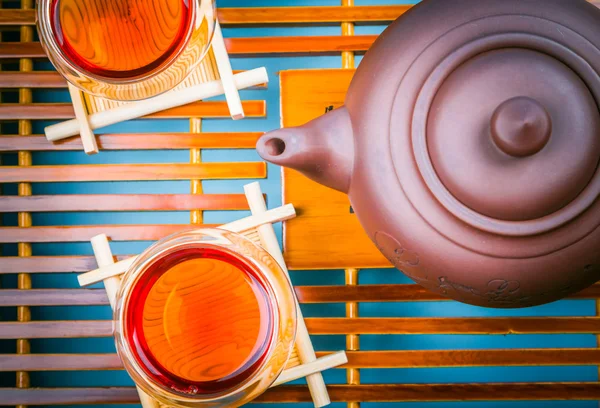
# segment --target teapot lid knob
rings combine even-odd
[[[550,116],[544,107],[537,100],[524,96],[519,96],[507,100],[498,106],[492,116],[491,123],[491,135],[497,147],[508,155],[516,157],[524,157],[533,155],[543,149],[550,139],[552,131],[552,124]]]

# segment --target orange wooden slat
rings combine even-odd
[[[576,334],[583,333],[596,334],[600,333],[600,317],[512,317],[508,318],[346,318],[305,318],[310,333],[315,335],[336,334],[493,334],[497,335],[518,334]],[[104,321],[45,321],[24,323],[14,322],[0,322],[0,339],[36,338],[108,337],[112,335],[111,326]]]
[[[32,166],[28,167],[6,166],[0,167],[0,183],[31,182],[97,181],[148,180],[176,180],[199,179],[231,179],[262,178],[266,177],[266,164],[262,162],[247,162],[217,163],[208,162],[200,164],[113,164],[54,166]]]
[[[35,25],[36,14],[36,10],[16,9],[11,9],[5,8],[0,11],[0,26],[12,26],[31,25]]]
[[[413,284],[382,284],[380,285],[332,286],[311,286],[307,287],[299,286],[295,287],[298,300],[302,303],[334,303],[357,302],[409,302],[413,301],[417,302],[430,301],[451,301],[448,298],[428,290],[419,285]],[[600,284],[595,284],[577,293],[570,295],[568,299],[595,299],[600,298]],[[397,272],[390,270],[390,274]]]
[[[360,36],[317,36],[271,37],[235,38],[224,39],[230,55],[252,55],[273,54],[277,55],[284,54],[310,54],[317,53],[321,54],[338,53],[345,51],[362,52],[368,50],[378,36],[372,35],[362,35]]]
[[[22,228],[18,227],[0,227],[0,243],[7,243],[30,242],[34,243],[53,242],[85,242],[90,241],[92,237],[101,234],[106,234],[112,241],[155,241],[177,232],[198,228],[191,225],[91,225],[89,226],[58,226]],[[210,227],[207,223],[205,226]]]
[[[311,318],[305,319],[309,332],[316,334],[494,334],[498,335],[517,334],[588,333],[600,333],[600,317],[507,317],[497,318],[353,318]]]
[[[300,36],[276,37],[230,38],[225,39],[228,52],[232,55],[292,54],[329,53],[338,53],[344,51],[362,52],[367,51],[377,37],[376,35],[363,35],[361,36]],[[40,44],[36,42],[30,43],[0,43],[0,58],[8,59],[21,58],[47,58]]]
[[[350,402],[355,401],[374,402],[415,401],[499,401],[522,400],[595,400],[600,398],[600,384],[595,382],[581,383],[573,382],[569,383],[499,383],[477,384],[380,384],[351,385],[328,385],[328,391],[333,402]],[[257,398],[256,402],[311,402],[311,397],[308,388],[303,386],[283,386],[270,389],[264,394]]]
[[[600,364],[600,349],[580,349],[486,349],[464,350],[415,350],[383,351],[348,351],[348,364],[344,365],[345,368],[422,368],[455,367],[513,366],[539,366],[596,365]],[[327,353],[317,353],[321,357]]]
[[[74,118],[74,112],[72,104],[68,103],[47,103],[25,104],[11,104],[5,103],[0,106],[0,120],[19,120],[23,119],[34,120],[69,119]],[[187,118],[191,117],[214,118],[228,118],[230,115],[226,102],[216,101],[201,101],[170,109],[146,116],[143,118]],[[264,101],[243,101],[242,104],[247,117],[262,117],[266,115],[266,105]]]
[[[103,150],[118,150],[183,149],[197,148],[202,149],[227,149],[254,148],[257,140],[263,133],[168,133],[146,134],[105,134],[96,136],[98,146]],[[82,150],[82,144],[80,138],[76,137],[63,140],[54,143],[50,142],[42,135],[25,136],[9,135],[0,136],[0,151],[20,151],[24,150],[35,151],[63,150],[78,151]]]
[[[447,401],[506,401],[517,400],[521,401],[542,400],[600,400],[600,382],[570,382],[568,383],[524,383],[450,384],[399,384],[327,385],[332,402],[364,401],[369,402],[389,402],[402,401],[406,402]],[[135,387],[99,388],[81,388],[36,388],[30,389],[0,388],[0,401],[7,405],[54,405],[140,403]],[[308,387],[303,385],[286,385],[272,388],[258,398],[255,402],[312,402]]]
[[[411,5],[393,5],[389,6],[366,6],[344,7],[337,6],[315,7],[267,7],[231,8],[218,8],[218,16],[221,24],[225,26],[232,25],[269,24],[347,22],[388,22],[395,19],[410,9]],[[0,13],[0,25],[9,26],[31,25],[35,24],[35,10],[3,9]],[[600,1],[590,1],[593,5],[600,6]]]
[[[217,9],[220,22],[223,26],[233,25],[266,24],[306,23],[349,22],[387,22],[392,21],[409,9],[411,5],[394,5],[392,6],[359,6],[351,8],[334,6],[328,7],[267,7],[231,8],[221,8]],[[5,9],[0,12],[0,25],[35,25],[35,10],[15,10]]]
[[[34,273],[53,273],[76,272],[86,272],[97,268],[96,258],[92,256],[35,256],[33,257],[2,257],[0,264],[0,274],[19,273],[25,272]],[[124,260],[132,255],[116,256],[117,260]]]
[[[47,58],[45,53],[40,43],[38,42],[0,42],[0,59],[11,59],[34,58]]]
[[[242,194],[214,194],[194,195],[150,194],[140,195],[136,194],[118,195],[59,195],[22,197],[14,196],[0,197],[0,212],[51,212],[74,211],[187,211],[195,209],[204,210],[245,210],[249,209],[246,197]]]
[[[323,23],[356,22],[389,22],[394,20],[409,9],[411,5],[394,5],[390,6],[366,6],[344,7],[339,6],[301,7],[259,7],[237,8],[222,8],[218,9],[219,20],[222,25],[276,24]]]
[[[412,368],[457,367],[512,366],[573,366],[600,365],[600,349],[478,349],[476,350],[441,350],[379,351],[347,351],[348,363],[338,368]],[[40,354],[20,355],[6,354],[0,356],[0,371],[52,371],[85,370],[115,370],[124,368],[117,354]],[[317,352],[318,357],[325,357],[330,352]]]

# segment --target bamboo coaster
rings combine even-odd
[[[298,379],[306,377],[309,388],[315,407],[322,407],[331,403],[321,372],[347,363],[347,357],[345,351],[336,352],[317,359],[297,299],[298,323],[296,341],[293,353],[286,368],[274,383],[273,387]],[[252,214],[251,216],[219,227],[232,232],[240,233],[259,244],[270,253],[287,274],[284,258],[273,228],[273,223],[287,220],[295,217],[295,208],[290,204],[271,210],[267,210],[266,204],[258,182],[244,186],[245,192]],[[134,261],[136,257],[131,258],[115,263],[110,248],[107,236],[103,234],[92,238],[92,245],[99,268],[95,270],[79,275],[78,280],[81,286],[88,286],[100,282],[104,282],[111,306],[114,308],[115,297],[120,283],[120,275],[124,274]],[[163,406],[151,398],[138,389],[143,408],[159,408]]]
[[[86,154],[98,154],[98,149],[93,130],[125,121],[134,119],[201,100],[225,94],[231,117],[235,120],[241,119],[245,116],[238,90],[269,83],[266,68],[261,68],[239,73],[234,75],[224,41],[219,23],[217,22],[210,49],[198,67],[183,83],[173,90],[158,96],[135,102],[114,101],[90,95],[69,84],[69,89],[75,113],[75,119],[62,122],[45,128],[46,139],[53,142],[73,136],[80,135]]]

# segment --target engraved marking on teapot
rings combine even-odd
[[[406,248],[395,239],[388,234],[382,231],[377,231],[374,236],[374,240],[377,247],[386,257],[391,262],[398,268],[407,267],[417,267],[420,263],[420,259],[418,253]]]
[[[452,281],[446,276],[442,276],[438,278],[438,287],[441,293],[449,296],[453,293],[476,296],[485,299],[492,304],[505,304],[507,305],[526,302],[530,300],[530,296],[521,296],[520,293],[521,286],[519,281],[500,279],[493,279],[488,282],[487,286],[488,290],[486,292],[482,292],[470,286]]]

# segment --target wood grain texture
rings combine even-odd
[[[365,385],[329,385],[328,389],[332,402],[364,401],[369,402],[387,402],[402,401],[406,402],[445,401],[482,401],[541,400],[593,400],[600,399],[600,382],[572,382],[570,383],[499,383],[477,384],[409,384],[379,385],[375,384]],[[118,387],[116,388],[38,388],[27,390],[12,388],[0,388],[0,401],[7,405],[25,404],[47,405],[95,404],[139,403],[137,392],[134,387]],[[300,384],[274,387],[258,398],[255,402],[312,402],[308,388]]]
[[[67,88],[67,81],[57,72],[51,71],[38,71],[36,72],[0,72],[0,88],[19,88],[23,87],[30,88]]]
[[[225,38],[227,50],[231,56],[249,55],[284,54],[311,54],[315,53],[324,54],[339,53],[343,51],[363,52],[368,50],[378,36],[372,35],[363,35],[350,37],[338,36],[300,36],[278,37],[232,38]],[[6,59],[25,58],[47,58],[40,44],[36,42],[29,43],[0,43],[0,58]]]
[[[298,298],[301,303],[333,303],[356,302],[403,302],[444,301],[451,301],[450,299],[426,289],[419,285],[414,284],[366,285],[360,285],[354,286],[324,286],[296,287],[296,293]],[[600,285],[596,284],[589,287],[580,292],[570,295],[568,299],[593,299],[600,298]]]
[[[394,5],[392,6],[363,6],[350,8],[342,7],[272,7],[266,8],[260,7],[238,8],[218,8],[218,15],[221,25],[225,26],[234,25],[252,25],[275,24],[304,23],[332,23],[345,21],[354,22],[387,22],[392,21],[412,7],[408,5]],[[0,15],[0,25],[35,25],[35,13],[31,10],[1,10]]]
[[[0,26],[13,26],[30,25],[34,25],[35,23],[36,14],[35,10],[19,9],[0,9]]]
[[[227,194],[201,195],[181,194],[177,195],[167,194],[152,194],[140,195],[136,194],[118,195],[62,195],[19,197],[0,197],[0,212],[16,212],[20,211],[33,212],[89,211],[188,211],[193,209],[208,210],[247,210],[248,206],[245,196],[241,194]]]
[[[544,317],[536,318],[532,317],[506,318],[437,318],[358,318],[354,319],[344,318],[313,318],[305,319],[309,331],[313,334],[494,334],[498,335],[517,334],[584,333],[600,333],[600,317]]]
[[[47,58],[45,53],[39,42],[2,42],[0,45],[0,59],[12,59],[35,58]]]
[[[254,55],[263,55],[272,54],[276,55],[293,54],[336,54],[344,51],[363,52],[367,51],[378,36],[372,35],[363,35],[361,36],[309,36],[234,38],[225,39],[225,41],[229,54],[233,56]]]
[[[0,322],[0,339],[13,339],[26,338],[31,339],[36,338],[40,339],[47,338],[72,338],[95,337],[112,337],[112,320],[106,320],[104,321],[47,321],[17,322]]]
[[[20,167],[14,166],[4,166],[0,168],[0,183],[29,182],[55,182],[78,181],[167,180],[208,179],[231,179],[262,178],[266,177],[266,163],[260,162],[211,163],[197,164],[132,164],[45,166]]]
[[[482,350],[428,350],[394,351],[347,351],[348,363],[337,368],[426,368],[449,367],[520,366],[583,366],[600,364],[600,350],[592,349],[486,349]],[[6,354],[0,356],[0,371],[60,371],[83,370],[116,370],[124,368],[117,354],[46,354],[18,355]],[[331,352],[317,352],[317,357],[324,357]]]
[[[334,303],[357,302],[396,302],[419,301],[452,301],[416,285],[359,285],[357,286],[296,286],[295,291],[300,303]],[[38,256],[25,258],[13,257],[3,257],[0,266],[0,274],[17,273],[21,271],[28,273],[48,273],[87,272],[97,267],[93,257],[79,256],[66,256],[42,257]],[[76,300],[77,304],[86,305],[95,304],[98,295],[92,296],[87,303],[85,297],[90,291],[73,292],[69,289],[44,289],[44,292],[31,291],[31,293],[23,291],[17,294],[23,298],[18,298],[8,290],[0,291],[0,295],[9,297],[6,299],[0,299],[0,304],[10,305],[11,301],[13,306],[20,305],[70,305],[72,301]],[[568,299],[600,299],[600,285],[596,284],[578,293],[571,295]],[[123,255],[115,257],[119,260],[128,259],[130,255]]]
[[[600,333],[600,317],[525,317],[521,318],[355,318],[305,318],[309,333],[316,335],[343,334],[493,334],[497,335],[518,334],[554,334],[583,333],[596,334]],[[35,338],[109,337],[113,334],[110,321],[40,321],[20,323],[16,322],[0,322],[0,339]]]
[[[276,7],[222,8],[218,9],[219,20],[222,25],[278,24],[323,23],[356,22],[389,22],[394,20],[409,9],[410,5],[393,5],[391,6],[368,6],[346,7],[335,6],[315,7]]]
[[[108,305],[109,303],[105,289],[30,289],[26,290],[12,289],[0,290],[0,307],[7,306],[76,306],[99,305]]]
[[[600,349],[493,349],[457,350],[364,351],[347,351],[348,363],[343,367],[358,368],[425,368],[448,367],[473,367],[496,366],[541,366],[596,365],[600,364]]]
[[[357,216],[350,211],[350,202],[347,196],[310,180],[295,170],[284,168],[282,172],[283,195],[285,203],[293,203],[302,216],[284,223],[284,244],[286,261],[290,269],[338,269],[380,267],[390,267],[389,263],[376,248],[360,225]],[[325,113],[327,107],[337,108],[343,104],[347,90],[355,71],[351,69],[334,69],[332,70],[303,70],[285,71],[280,74],[282,122],[284,127],[299,126]],[[312,239],[305,239],[308,235]]]
[[[191,225],[87,225],[85,226],[61,226],[21,228],[15,227],[0,227],[0,243],[30,242],[32,243],[55,242],[86,242],[96,235],[105,234],[110,237],[112,241],[155,241],[174,233],[194,229],[195,227]],[[205,227],[211,227],[207,223]]]
[[[67,81],[57,72],[53,71],[35,71],[33,72],[0,72],[0,88],[5,88],[10,89],[26,87],[29,88],[42,88],[46,89],[59,88],[67,88]],[[267,87],[267,84],[263,84],[256,86],[247,89],[263,89]],[[233,70],[233,74],[244,72],[239,70]]]
[[[479,384],[406,384],[380,385],[329,385],[328,390],[333,402],[348,402],[355,401],[374,402],[413,401],[417,402],[426,401],[498,401],[521,400],[597,400],[600,396],[600,383],[577,383],[513,383]],[[301,386],[285,386],[273,388],[256,400],[256,402],[310,402],[310,396],[307,389]]]
[[[46,103],[24,104],[5,104],[0,105],[0,120],[40,120],[63,119],[72,119],[75,117],[73,107],[70,103]],[[170,109],[143,117],[147,119],[186,118],[192,116],[206,118],[229,118],[230,116],[226,102],[214,101],[201,101]],[[247,117],[264,117],[266,114],[266,105],[264,101],[243,101],[242,103]]]
[[[412,5],[393,5],[391,6],[368,6],[342,7],[337,6],[321,7],[279,7],[261,8],[257,7],[245,8],[218,8],[218,15],[221,25],[225,26],[234,25],[251,25],[299,23],[371,22],[388,22],[394,20],[408,10]],[[0,25],[6,26],[35,25],[35,12],[31,10],[5,10],[0,11]],[[600,6],[600,2],[590,1],[593,5]]]
[[[83,370],[118,370],[123,369],[123,364],[117,354],[39,354],[21,355],[5,354],[0,356],[0,371],[8,372],[11,371],[60,371]]]
[[[0,274],[8,274],[24,272],[35,273],[54,273],[77,272],[87,272],[98,267],[94,256],[36,256],[27,258],[15,257],[3,257],[0,263]],[[131,255],[116,256],[118,261],[124,260],[131,257]]]
[[[243,133],[180,133],[132,134],[105,134],[96,136],[98,146],[103,150],[154,150],[158,149],[179,150],[186,150],[191,148],[202,149],[255,149],[256,141],[263,133]],[[50,151],[54,150],[77,151],[83,150],[80,138],[70,138],[53,143],[48,141],[44,135],[24,136],[8,135],[0,136],[0,151],[17,151],[21,150],[38,151]]]

